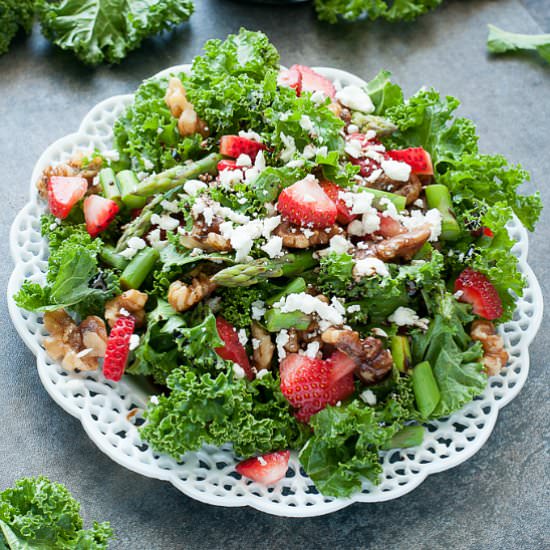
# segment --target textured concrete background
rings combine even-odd
[[[548,404],[548,317],[532,347],[530,376],[520,396],[501,412],[493,434],[483,449],[465,464],[427,479],[418,489],[397,501],[371,505],[357,504],[329,516],[300,520],[271,517],[249,509],[222,509],[192,501],[164,482],[146,479],[117,466],[92,445],[77,421],[60,409],[42,389],[31,357],[9,322],[4,294],[0,298],[0,490],[22,476],[44,474],[65,483],[81,502],[86,520],[110,520],[118,533],[117,549],[150,550],[201,548],[313,548],[540,549],[550,547]],[[164,39],[150,40],[119,67],[105,67],[92,71],[81,66],[68,54],[54,50],[36,32],[29,41],[19,40],[9,54],[0,58],[0,147],[3,168],[0,183],[4,205],[0,210],[0,288],[5,288],[11,268],[7,239],[9,224],[27,199],[28,180],[35,161],[49,143],[75,130],[85,113],[101,99],[134,90],[140,80],[169,65],[190,61],[207,38],[224,36],[242,26],[265,30],[280,50],[283,64],[302,63],[340,67],[369,78],[381,67],[389,68],[409,94],[426,83],[463,99],[462,113],[478,121],[483,151],[504,153],[533,172],[533,188],[539,188],[547,205],[550,197],[550,68],[531,56],[491,59],[485,52],[486,22],[522,32],[550,32],[550,1],[524,0],[532,15],[518,1],[448,0],[443,8],[412,25],[356,24],[337,28],[317,23],[309,5],[295,6],[284,10],[218,0],[200,0],[191,22]],[[548,296],[550,241],[547,236],[550,212],[546,211],[535,235],[531,239],[530,262]]]

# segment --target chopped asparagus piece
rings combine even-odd
[[[138,252],[132,259],[121,274],[120,281],[121,285],[127,289],[138,289],[153,268],[159,257],[159,252],[155,249],[147,247]]]
[[[461,234],[459,225],[452,211],[452,202],[449,189],[445,185],[439,184],[433,184],[426,186],[425,191],[426,197],[429,208],[436,208],[441,214],[442,219],[441,228],[441,238],[444,240],[455,240],[459,238]]]

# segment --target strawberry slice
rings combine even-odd
[[[337,208],[333,201],[329,198],[317,181],[313,176],[305,176],[307,177],[284,189],[279,196],[277,206],[278,211],[288,220],[294,224],[302,226],[307,226],[315,228],[324,228],[332,226],[335,222],[338,214]]]
[[[255,481],[266,485],[275,483],[284,478],[288,469],[288,464],[290,456],[290,451],[279,451],[248,459],[239,463],[235,468],[238,473]]]
[[[406,230],[400,222],[389,216],[378,212],[378,214],[380,221],[380,225],[379,229],[374,234],[380,235],[386,238],[393,237],[400,234],[405,232]]]
[[[339,195],[342,190],[342,188],[331,182],[326,181],[321,183],[321,186],[323,190],[336,206],[337,210],[337,221],[342,224],[346,225],[353,221],[357,216],[351,213],[351,211],[344,201]]]
[[[291,67],[293,68],[281,70],[278,75],[277,82],[278,85],[287,87],[291,88],[295,90],[297,96],[300,96],[302,88],[302,74],[295,67]]]
[[[124,373],[129,353],[130,340],[135,327],[135,319],[131,316],[120,316],[115,323],[109,335],[103,365],[103,373],[106,378],[113,381],[119,381]]]
[[[232,361],[240,366],[244,371],[249,380],[254,380],[254,375],[246,351],[239,339],[237,332],[233,326],[222,317],[216,317],[216,326],[220,339],[224,342],[224,346],[214,348],[215,352],[224,360]]]
[[[107,199],[98,195],[89,195],[84,201],[83,209],[87,230],[91,237],[95,237],[101,232],[106,229],[115,217],[119,210],[119,206],[113,200]]]
[[[356,362],[344,353],[336,350],[326,361],[329,365],[330,373],[329,385],[331,390],[331,397],[329,403],[333,405],[351,396],[355,390],[354,377],[353,373],[356,368]]]
[[[301,91],[314,92],[318,91],[323,93],[328,97],[334,100],[336,93],[336,89],[331,81],[307,66],[301,65],[294,65],[288,69],[298,71],[301,75]]]
[[[219,161],[217,165],[218,172],[221,172],[225,170],[235,170],[238,168],[235,160],[226,159],[222,159],[224,160]]]
[[[87,179],[80,177],[51,176],[47,182],[48,201],[49,209],[55,217],[63,219],[67,217],[75,204],[84,197],[88,187]]]
[[[237,135],[226,135],[221,137],[220,144],[220,153],[223,155],[234,158],[238,158],[242,154],[246,154],[254,161],[258,152],[267,149],[265,145],[247,138],[241,137]]]
[[[455,292],[461,293],[458,300],[471,304],[475,314],[486,319],[491,320],[499,318],[503,312],[502,303],[499,295],[496,289],[487,277],[483,274],[469,267],[468,266],[459,276],[455,281],[454,288]]]
[[[411,168],[411,173],[418,175],[434,175],[433,166],[430,154],[426,150],[421,147],[417,147],[400,150],[393,150],[387,151],[387,154],[391,159],[407,163]]]

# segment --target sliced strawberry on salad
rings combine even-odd
[[[502,302],[496,289],[487,277],[483,274],[469,267],[460,273],[454,284],[454,289],[457,296],[460,301],[468,303],[472,305],[475,314],[488,320],[493,320],[502,316],[503,312]]]
[[[119,206],[115,201],[96,195],[89,195],[84,201],[83,208],[86,226],[88,232],[90,236],[95,237],[100,233],[106,229],[113,220],[119,211]]]
[[[284,478],[288,470],[288,464],[290,457],[290,450],[274,452],[251,458],[241,462],[235,468],[239,474],[252,480],[266,485],[273,484]]]
[[[400,234],[406,232],[405,227],[397,220],[388,215],[381,213],[377,213],[380,220],[380,228],[374,233],[386,238],[390,238]]]
[[[88,188],[88,184],[85,178],[77,176],[73,177],[57,176],[53,176],[49,178],[47,185],[48,199],[48,205],[51,213],[57,218],[64,219],[69,215],[74,205],[84,197]]]
[[[287,87],[291,88],[295,90],[297,96],[300,96],[302,88],[302,75],[300,71],[295,67],[291,67],[290,69],[282,69],[279,73],[277,80],[278,85]]]
[[[119,381],[124,373],[130,349],[130,342],[135,326],[135,319],[131,316],[120,316],[115,323],[109,335],[106,348],[103,366],[103,373],[106,378],[113,381]]]
[[[303,227],[320,228],[330,227],[335,223],[338,213],[337,207],[312,175],[307,177],[286,188],[280,193],[277,204],[277,208],[283,217],[292,223]]]
[[[239,168],[237,165],[235,160],[229,159],[224,159],[220,161],[219,161],[217,165],[218,172],[221,172],[225,170],[235,170]]]
[[[391,150],[387,151],[387,156],[394,160],[406,163],[411,167],[411,173],[417,175],[427,175],[431,176],[434,174],[432,161],[429,153],[421,147],[415,147],[399,150]]]
[[[240,340],[237,332],[233,326],[223,318],[218,316],[216,319],[216,326],[220,339],[224,342],[224,346],[214,348],[215,351],[222,359],[234,362],[242,368],[246,376],[250,380],[254,380],[254,375],[246,350]]]
[[[314,92],[321,92],[329,98],[334,99],[336,94],[336,90],[332,82],[328,79],[312,69],[310,67],[302,65],[293,65],[288,71],[297,71],[301,76],[301,91]]]
[[[331,182],[325,181],[320,184],[323,190],[336,206],[337,210],[337,221],[342,224],[346,225],[353,221],[357,216],[351,213],[350,208],[346,204],[343,198],[339,195],[343,191],[342,188]]]
[[[221,137],[220,144],[220,154],[236,159],[242,154],[248,155],[252,161],[254,161],[259,151],[267,149],[265,145],[256,141],[236,135],[225,135]]]

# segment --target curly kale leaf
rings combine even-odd
[[[12,550],[39,548],[43,550],[106,550],[113,533],[108,523],[94,523],[93,528],[89,530],[83,529],[83,521],[80,515],[80,505],[63,485],[52,482],[44,476],[33,478],[24,478],[16,482],[14,488],[9,488],[0,493],[0,546]]]
[[[285,398],[280,391],[278,380],[270,373],[251,382],[234,379],[231,370],[227,373],[220,373],[214,378],[208,374],[201,375],[189,370],[177,369],[168,377],[167,384],[171,391],[169,395],[159,397],[158,405],[150,405],[145,414],[147,421],[141,429],[141,436],[157,450],[178,458],[186,452],[199,449],[203,444],[219,446],[232,441],[235,454],[246,457],[279,449],[297,448],[303,444],[307,429],[296,421]]]
[[[327,407],[312,417],[311,424],[313,435],[300,452],[300,459],[304,468],[319,490],[326,495],[341,497],[349,496],[361,488],[363,480],[369,480],[374,483],[379,483],[382,470],[379,455],[379,451],[390,443],[393,436],[401,430],[405,421],[415,418],[417,414],[414,408],[410,378],[396,378],[391,382],[391,391],[383,398],[379,397],[378,404],[374,407],[367,405],[360,400],[355,400],[346,405],[338,407]]]
[[[550,34],[532,34],[530,35],[507,32],[493,25],[488,25],[489,31],[489,35],[487,41],[487,47],[490,52],[499,54],[504,52],[525,51],[535,51],[546,61],[550,63]]]
[[[159,172],[191,158],[196,158],[202,151],[200,145],[202,138],[199,134],[183,138],[179,133],[177,127],[178,118],[173,117],[164,99],[168,82],[167,78],[153,79],[147,80],[139,86],[132,103],[115,123],[114,128],[115,143],[123,159],[131,159],[133,169]],[[181,79],[183,75],[176,75]]]
[[[257,301],[265,299],[266,293],[263,287],[258,285],[247,287],[225,288],[216,294],[222,298],[219,307],[219,314],[230,323],[237,328],[243,328],[250,327],[252,320],[251,316],[252,304]]]
[[[0,55],[7,52],[12,40],[20,29],[23,29],[27,34],[31,32],[35,9],[35,0],[0,0]]]
[[[363,18],[374,20],[381,18],[391,22],[402,21],[410,21],[438,7],[442,2],[442,0],[315,0],[315,6],[319,19],[332,23],[336,23],[340,20],[351,21]]]
[[[37,0],[37,10],[42,26],[42,33],[50,40],[63,49],[72,50],[79,59],[87,64],[96,65],[106,61],[110,63],[118,63],[132,50],[137,48],[145,38],[174,27],[189,18],[193,10],[193,3],[189,0],[55,0]]]

